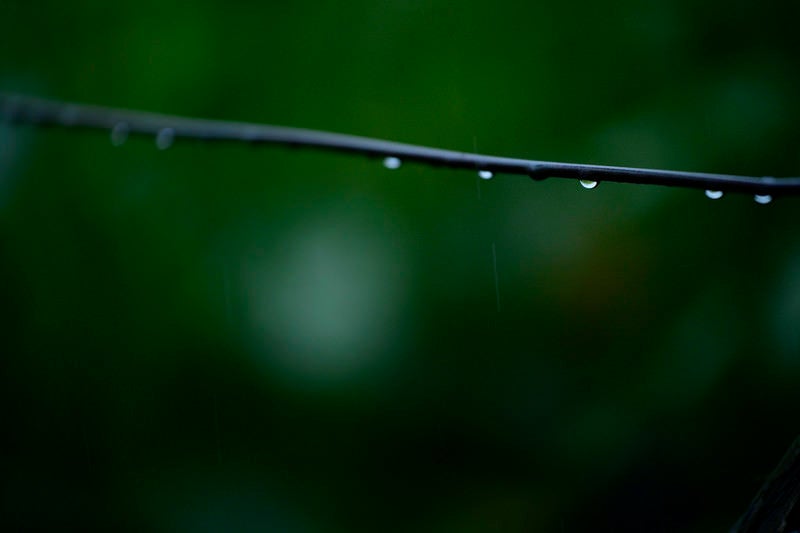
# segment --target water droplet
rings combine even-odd
[[[754,198],[755,202],[762,205],[769,204],[772,200],[772,196],[770,195],[755,195]]]
[[[541,165],[534,164],[530,168],[528,172],[528,176],[535,181],[542,181],[548,177],[547,172],[543,169]]]
[[[123,145],[126,141],[128,137],[130,129],[127,123],[123,122],[119,122],[113,127],[111,131],[110,138],[112,145],[116,147]]]
[[[485,170],[481,170],[478,172],[478,176],[482,179],[487,180],[492,179],[494,175],[491,171]]]
[[[398,169],[402,165],[402,161],[396,157],[387,157],[383,160],[383,164],[385,168],[392,170]]]
[[[175,130],[172,128],[162,128],[158,133],[155,140],[157,148],[160,150],[165,150],[172,146],[175,136]]]
[[[724,193],[721,191],[710,190],[706,190],[705,195],[710,199],[714,200],[722,198],[722,197]]]
[[[598,186],[598,182],[597,181],[587,180],[580,180],[580,184],[583,188],[588,189],[593,189]]]

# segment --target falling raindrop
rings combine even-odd
[[[119,122],[113,127],[111,131],[110,138],[112,145],[116,147],[122,146],[126,141],[128,137],[130,130],[128,124],[124,122]]]
[[[496,247],[494,242],[492,245],[492,252],[494,272],[495,281],[496,297],[496,304],[497,312],[500,313],[500,303],[499,280],[497,266],[497,260]]]
[[[494,175],[491,171],[485,170],[481,170],[478,172],[478,176],[482,179],[487,180],[492,179]]]
[[[392,170],[398,169],[402,165],[402,161],[396,157],[387,157],[383,160],[383,164],[385,168]]]
[[[755,202],[762,205],[769,204],[772,200],[772,196],[770,195],[755,195],[754,198]]]
[[[158,133],[155,140],[157,148],[160,150],[165,150],[172,146],[175,136],[175,130],[172,128],[162,128]]]
[[[706,190],[705,195],[710,199],[714,200],[722,198],[722,197],[724,193],[721,191],[710,190]]]
[[[597,187],[598,183],[597,181],[589,180],[580,180],[580,184],[583,188],[588,189],[593,189]]]

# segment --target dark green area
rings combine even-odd
[[[116,148],[103,133],[1,126],[0,131],[0,397],[4,450],[0,458],[0,517],[9,530],[291,531],[721,531],[733,524],[800,428],[795,419],[800,393],[800,199],[779,197],[765,207],[734,193],[712,202],[699,191],[606,183],[589,192],[570,181],[501,176],[482,182],[473,174],[407,164],[392,172],[373,160],[326,153],[179,141],[159,152],[151,139],[135,138]],[[192,2],[5,2],[0,3],[0,90],[175,114],[324,129],[446,148],[537,159],[774,176],[800,174],[800,79],[795,4],[728,2],[457,2]]]

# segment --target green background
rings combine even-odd
[[[470,172],[406,164],[393,172],[364,157],[303,150],[178,141],[165,152],[141,136],[113,148],[106,133],[0,125],[0,398],[4,452],[0,456],[0,517],[9,530],[78,529],[177,531],[722,531],[731,526],[797,433],[800,366],[800,239],[797,198],[778,198],[766,207],[739,193],[712,202],[700,191],[608,183],[588,192],[573,181],[500,175],[483,182]],[[772,176],[798,175],[800,119],[796,4],[729,2],[365,2],[5,2],[0,5],[0,89],[52,98],[184,115],[321,129],[459,150],[535,159]]]

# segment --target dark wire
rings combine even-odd
[[[612,182],[659,185],[762,195],[784,195],[800,193],[800,178],[758,177],[552,162],[501,157],[453,151],[343,134],[278,126],[189,118],[107,107],[62,102],[21,95],[0,93],[0,112],[6,121],[15,124],[51,125],[65,127],[114,131],[118,136],[132,134],[202,140],[277,144],[295,147],[307,147],[362,154],[375,157],[391,157],[435,166],[529,176],[536,181],[547,178],[565,178],[596,182]]]

